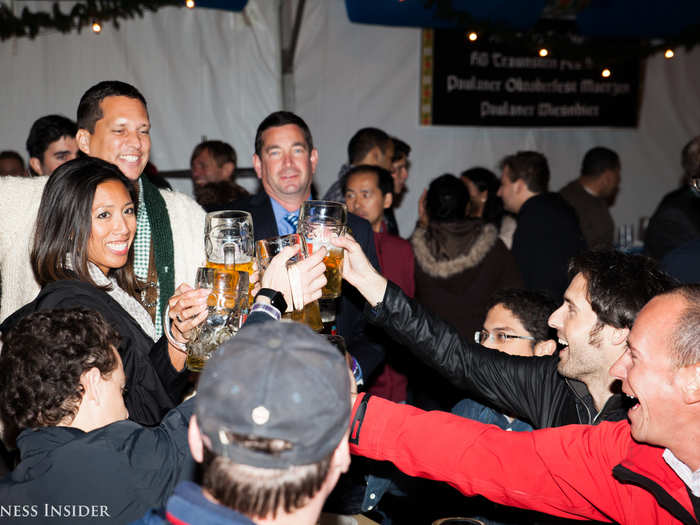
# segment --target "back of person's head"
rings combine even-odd
[[[549,166],[546,158],[543,154],[533,151],[520,151],[515,154],[506,157],[502,160],[500,165],[501,169],[507,167],[509,170],[509,177],[512,182],[522,179],[530,192],[537,194],[548,191],[548,187],[550,176]]]
[[[199,382],[195,413],[203,448],[203,486],[218,502],[253,518],[275,517],[278,512],[290,513],[305,506],[323,487],[329,492],[340,473],[337,463],[339,451],[344,451],[348,463],[347,436],[350,413],[350,383],[345,359],[336,348],[302,324],[287,322],[274,323],[270,322],[243,328],[236,337],[223,344],[206,366]]]
[[[90,275],[88,267],[88,246],[92,231],[92,206],[96,190],[100,184],[112,180],[120,181],[129,193],[135,206],[138,200],[134,186],[115,165],[94,157],[82,157],[70,161],[58,167],[49,178],[43,192],[36,221],[35,232],[30,257],[33,270],[38,283],[42,286],[54,281],[69,279],[77,279],[97,286]],[[137,285],[132,266],[133,256],[133,245],[131,246],[127,265],[113,272],[120,287],[131,293],[135,292]]]
[[[426,197],[425,204],[426,211],[430,221],[441,222],[446,222],[459,220],[464,218],[469,199],[469,193],[463,182],[455,176],[451,174],[443,174],[432,181],[429,186]]]
[[[585,278],[587,289],[587,297],[598,319],[597,329],[606,324],[616,328],[631,328],[637,315],[644,305],[655,296],[668,291],[678,284],[672,277],[660,270],[656,261],[646,256],[626,254],[618,251],[589,251],[572,258],[569,264],[569,277],[573,278],[580,273]]]
[[[100,105],[104,99],[111,96],[121,96],[138,100],[142,102],[145,108],[147,108],[147,104],[145,99],[138,89],[127,83],[114,80],[109,81],[103,81],[89,88],[82,96],[79,103],[77,113],[77,125],[79,129],[85,129],[92,134],[95,132],[95,124],[104,116]]]
[[[498,177],[491,171],[486,168],[480,167],[473,167],[462,172],[460,176],[469,180],[475,185],[479,192],[487,191],[487,199],[483,209],[482,218],[485,221],[499,226],[504,213],[503,201],[497,194],[500,184]]]
[[[69,119],[61,115],[47,115],[36,120],[31,127],[26,143],[26,148],[29,156],[42,160],[43,156],[50,144],[64,137],[68,137],[75,138],[78,128],[76,123]]]
[[[392,158],[392,162],[397,162],[409,156],[411,151],[411,147],[407,143],[400,139],[396,137],[390,137],[393,143],[394,147],[394,153]]]
[[[377,185],[383,196],[389,193],[393,193],[393,179],[389,171],[379,166],[371,165],[357,165],[351,167],[344,175],[341,180],[343,195],[346,191],[348,182],[352,175],[369,173],[375,175],[377,179]]]
[[[263,140],[262,134],[268,129],[274,127],[279,127],[287,125],[296,125],[302,130],[309,152],[314,149],[312,136],[309,127],[303,119],[294,113],[287,111],[278,111],[270,114],[261,122],[257,129],[255,139],[255,153],[259,158],[262,154]]]
[[[20,176],[24,175],[25,168],[24,161],[20,154],[12,150],[5,150],[0,152],[0,175],[5,175]]]
[[[688,142],[684,147],[681,154],[681,162],[684,173],[684,176],[687,181],[694,178],[700,178],[700,136],[697,136]]]
[[[620,162],[618,154],[614,151],[608,148],[599,146],[591,149],[584,155],[581,167],[581,175],[595,178],[610,170],[615,171],[620,169]]]
[[[20,320],[12,329],[2,335],[2,352],[0,356],[0,414],[5,425],[17,430],[69,424],[76,415],[82,399],[81,374],[96,367],[104,378],[118,367],[118,359],[115,350],[119,345],[119,336],[97,311],[79,309],[37,311]]]
[[[364,159],[375,147],[385,153],[392,139],[383,131],[377,128],[371,127],[367,127],[361,129],[355,133],[348,143],[348,161],[350,165],[356,164]]]
[[[488,309],[500,304],[512,313],[535,340],[534,344],[555,338],[555,330],[548,326],[549,316],[558,308],[556,302],[549,296],[541,292],[521,289],[507,289],[498,291],[492,295],[488,304]]]
[[[686,300],[686,305],[679,319],[677,320],[673,338],[670,343],[672,359],[675,366],[679,368],[697,364],[700,363],[700,284],[684,284],[668,293],[681,295]]]
[[[230,162],[237,166],[237,157],[235,149],[227,143],[219,140],[208,140],[200,143],[195,147],[191,155],[190,164],[204,151],[208,151],[211,156],[219,167],[223,166],[225,163]]]

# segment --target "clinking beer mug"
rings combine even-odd
[[[187,352],[186,367],[191,371],[200,372],[219,345],[235,335],[243,322],[248,310],[248,297],[249,277],[247,272],[234,270],[232,262],[221,269],[214,269],[212,291],[207,300],[208,316],[205,322],[195,328],[186,346]]]
[[[310,255],[323,246],[327,249],[327,254],[323,261],[326,267],[325,275],[328,282],[322,291],[322,299],[334,299],[340,296],[341,292],[342,276],[343,249],[332,245],[330,240],[344,234],[347,220],[347,209],[345,204],[333,201],[307,201],[302,204],[299,215],[299,224],[298,229],[304,243],[306,253]]]
[[[224,250],[233,247],[235,258],[235,270],[242,271],[252,274],[253,260],[255,252],[253,222],[250,212],[236,210],[227,210],[208,213],[205,220],[205,247],[208,267],[219,269],[224,269]]]
[[[302,246],[301,236],[297,233],[269,238],[257,241],[256,246],[258,265],[261,275],[266,271],[273,257],[277,255],[285,246]],[[314,301],[306,305],[299,305],[293,304],[290,312],[282,313],[284,318],[304,323],[317,332],[323,329],[318,301]],[[287,264],[293,264],[303,258],[303,254],[299,253],[291,258]]]

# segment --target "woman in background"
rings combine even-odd
[[[461,179],[467,187],[470,198],[468,216],[482,218],[485,222],[493,224],[498,229],[500,238],[509,249],[511,248],[513,235],[517,224],[515,218],[504,209],[502,199],[496,195],[501,183],[494,173],[484,167],[473,167],[461,173]]]

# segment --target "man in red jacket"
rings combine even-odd
[[[355,401],[351,431],[351,452],[375,459],[392,461],[407,474],[448,482],[466,495],[480,494],[498,503],[535,510],[563,517],[629,523],[699,523],[700,510],[700,285],[687,285],[652,299],[640,312],[629,335],[627,349],[610,370],[611,375],[621,380],[623,392],[636,402],[628,413],[629,422],[604,422],[597,426],[572,426],[517,433],[501,431],[497,428],[438,412],[427,413],[406,405],[396,405],[375,397],[361,396]]]

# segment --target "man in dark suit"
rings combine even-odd
[[[280,111],[271,114],[262,121],[256,132],[253,166],[262,185],[262,192],[231,202],[223,208],[249,211],[253,217],[255,238],[257,240],[296,232],[299,210],[302,203],[310,197],[312,178],[316,168],[318,157],[309,128],[303,120],[292,112]],[[339,334],[344,337],[349,351],[357,360],[362,370],[363,376],[366,382],[384,359],[384,349],[369,332],[375,328],[367,327],[362,314],[365,301],[354,288],[343,283],[342,297],[338,305],[336,324]],[[374,266],[379,270],[372,229],[366,220],[348,213],[348,227]]]
[[[574,209],[558,194],[547,191],[550,175],[547,159],[541,153],[532,151],[520,151],[503,159],[501,163],[502,173],[498,196],[502,198],[505,209],[517,215],[517,227],[513,236],[512,253],[516,260],[527,289],[547,292],[557,301],[561,299],[567,286],[567,269],[570,258],[586,250],[586,246]]]

